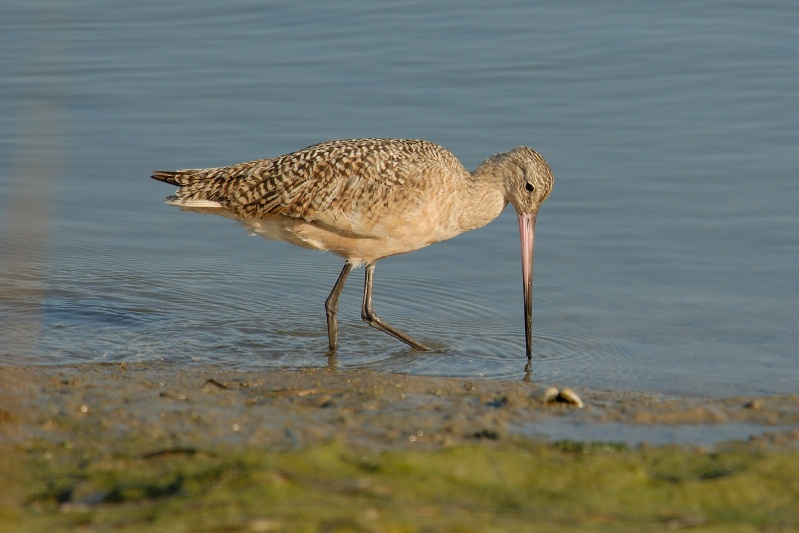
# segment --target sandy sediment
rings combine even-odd
[[[231,371],[214,367],[149,364],[100,364],[60,367],[0,367],[0,437],[5,442],[51,444],[82,443],[106,452],[135,448],[136,453],[173,449],[212,447],[216,444],[288,449],[335,441],[372,450],[445,446],[480,440],[488,441],[529,437],[537,424],[559,422],[597,427],[594,440],[613,442],[619,438],[611,432],[604,434],[601,428],[619,423],[648,427],[706,426],[708,433],[730,424],[745,424],[763,428],[754,439],[770,445],[797,445],[799,432],[799,395],[725,398],[673,397],[654,394],[577,389],[573,391],[585,405],[580,409],[562,388],[524,382],[425,377],[367,371],[339,371],[327,369],[252,371]]]

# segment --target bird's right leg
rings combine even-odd
[[[366,269],[362,310],[362,319],[371,326],[384,332],[402,341],[417,350],[424,351],[432,351],[432,349],[399,330],[381,320],[374,311],[372,307],[372,299],[373,277],[375,263],[366,264]]]
[[[339,298],[346,281],[354,265],[347,260],[330,294],[326,300],[325,305],[327,320],[329,343],[329,348],[334,351],[338,344],[338,336],[337,315]]]

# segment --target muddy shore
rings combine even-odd
[[[210,446],[217,442],[278,448],[302,447],[336,440],[350,445],[377,450],[395,447],[450,445],[478,438],[498,439],[528,433],[527,429],[554,419],[580,425],[626,424],[648,426],[705,426],[708,433],[728,423],[761,427],[765,438],[787,443],[799,441],[799,396],[707,398],[578,389],[576,393],[585,405],[582,409],[560,397],[548,397],[547,388],[566,389],[561,384],[539,385],[524,382],[425,377],[367,371],[338,371],[326,369],[244,372],[207,367],[178,367],[157,364],[112,364],[59,367],[0,367],[0,404],[3,410],[3,439],[11,442],[27,438],[57,441],[86,438],[115,445],[128,436],[151,435],[153,447]],[[79,436],[63,433],[66,420],[82,428]],[[615,434],[598,434],[595,440],[614,442]]]
[[[600,449],[559,435],[558,427],[594,428],[591,440],[614,450],[647,450],[645,430],[640,445],[630,446],[617,431],[619,427],[673,428],[679,445],[681,428],[698,428],[709,435],[721,427],[743,427],[737,453],[790,453],[793,467],[799,445],[799,395],[731,398],[671,397],[653,394],[589,390],[574,390],[584,406],[548,387],[525,382],[423,377],[365,371],[310,370],[242,372],[209,367],[178,367],[164,364],[103,364],[61,367],[0,367],[0,470],[19,487],[0,493],[0,516],[18,525],[47,523],[48,518],[63,520],[65,511],[93,512],[109,504],[109,491],[76,495],[87,466],[128,459],[133,462],[157,458],[201,460],[200,456],[219,458],[231,453],[292,454],[335,447],[335,456],[434,453],[454,449],[518,450],[547,455],[553,444],[563,449]],[[680,453],[700,455],[737,445],[710,438],[718,444],[686,446]],[[289,522],[284,519],[265,523],[264,530],[283,530]],[[42,492],[61,483],[68,487],[43,496]],[[165,497],[145,497],[153,507]],[[536,427],[549,427],[549,434],[536,433]],[[247,521],[251,530],[261,522]],[[552,384],[563,393],[565,386]]]

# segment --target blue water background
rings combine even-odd
[[[426,138],[448,147],[470,169],[491,154],[524,144],[542,152],[555,172],[555,189],[538,217],[535,260],[533,380],[597,388],[716,395],[798,392],[799,370],[799,9],[791,2],[728,3],[540,2],[349,2],[344,5],[295,2],[117,2],[5,0],[0,15],[0,364],[61,364],[128,361],[158,361],[250,369],[336,366],[431,375],[516,379],[524,375],[521,276],[516,221],[511,209],[485,228],[411,254],[382,260],[376,269],[375,308],[383,318],[422,340],[447,349],[445,354],[421,354],[360,322],[361,270],[355,272],[341,297],[339,357],[328,361],[323,303],[342,265],[338,258],[251,236],[229,219],[181,212],[162,201],[173,189],[148,178],[150,170],[223,165],[282,154],[323,140],[367,136]]]

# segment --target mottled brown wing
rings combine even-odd
[[[262,217],[280,215],[333,225],[352,216],[363,217],[377,217],[386,210],[413,209],[415,204],[422,201],[426,188],[422,186],[425,179],[442,171],[444,166],[449,165],[448,171],[462,167],[452,154],[443,148],[428,141],[375,139],[328,141],[275,159],[228,168],[241,176],[232,194],[229,207],[252,217]]]

